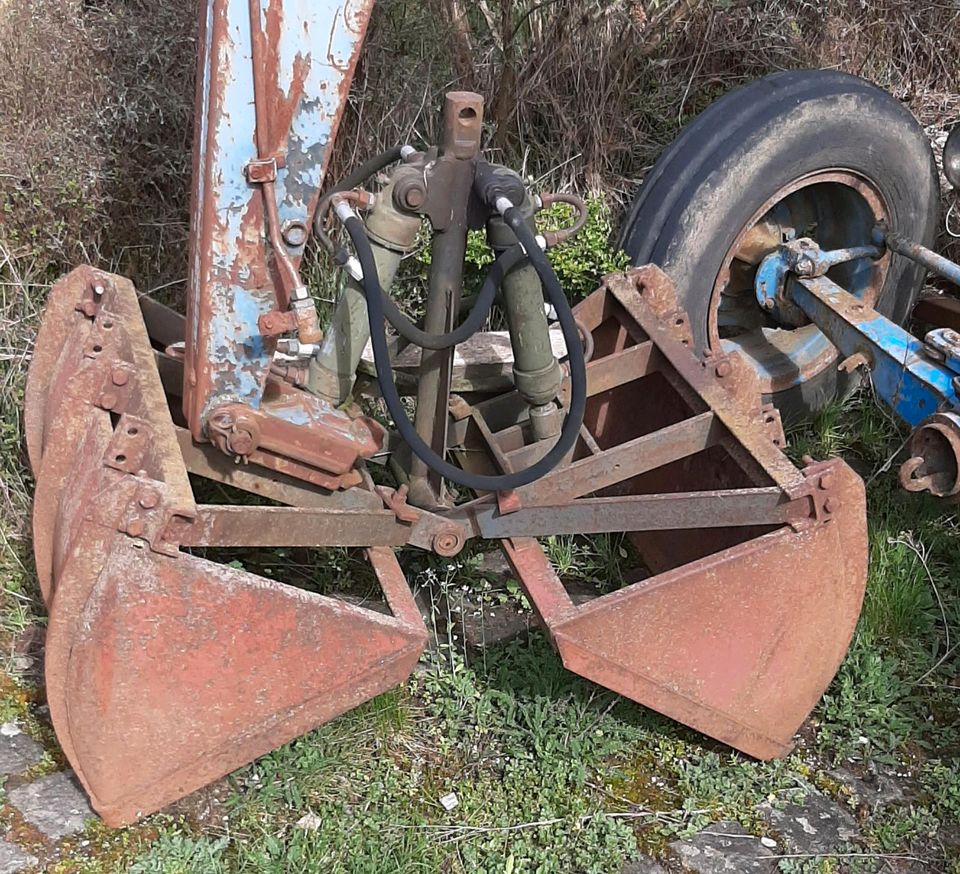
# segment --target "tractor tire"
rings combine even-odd
[[[728,350],[745,352],[759,374],[766,399],[775,403],[787,421],[804,420],[855,385],[854,378],[838,372],[836,350],[813,324],[773,325],[752,296],[752,276],[761,257],[793,234],[813,237],[825,249],[868,244],[874,224],[881,219],[907,237],[931,247],[938,223],[939,183],[930,144],[914,117],[894,97],[862,79],[837,72],[810,70],[774,74],[727,93],[686,126],[646,176],[622,228],[620,243],[634,265],[653,263],[664,269],[676,285],[679,303],[688,313],[697,352]],[[858,262],[833,268],[829,276],[901,326],[907,320],[925,275],[922,267],[898,255],[887,254],[877,262]]]

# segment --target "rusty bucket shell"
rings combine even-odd
[[[36,564],[50,615],[46,649],[47,692],[53,724],[66,755],[103,819],[118,826],[158,809],[406,679],[421,654],[428,635],[391,549],[367,550],[393,615],[366,609],[267,579],[179,550],[177,534],[190,526],[197,510],[133,286],[121,278],[80,267],[54,286],[27,385],[27,441],[37,481],[34,522]]]
[[[653,521],[646,530],[627,533],[641,561],[643,579],[576,605],[534,539],[505,540],[502,547],[568,669],[759,759],[787,753],[794,735],[831,682],[849,646],[860,613],[866,582],[868,558],[865,494],[862,480],[840,459],[812,463],[799,470],[783,452],[784,437],[776,412],[764,405],[740,358],[722,355],[700,360],[689,350],[689,327],[668,278],[656,268],[646,267],[605,279],[605,285],[577,306],[578,319],[593,335],[595,353],[588,370],[604,376],[590,386],[584,426],[593,448],[567,470],[536,485],[566,499],[600,487],[597,496],[643,496],[666,512],[681,499],[699,494],[697,508],[670,527]],[[771,490],[800,513],[761,525],[737,522],[734,498],[756,501]],[[593,469],[600,450],[617,460],[621,473]],[[632,463],[621,450],[644,445],[649,465]],[[585,485],[569,474],[581,468],[591,472]]]

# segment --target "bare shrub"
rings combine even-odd
[[[191,0],[150,3],[145,0],[92,2],[37,0],[30,3],[5,3],[0,12],[0,155],[0,237],[15,256],[35,258],[57,270],[79,260],[95,259],[137,276],[181,273],[185,238],[195,55],[196,4]]]
[[[960,34],[952,4],[879,0],[583,0],[379,0],[354,86],[332,169],[334,176],[390,143],[433,141],[442,92],[457,87],[479,90],[488,101],[488,145],[494,155],[535,175],[551,174],[550,185],[570,184],[628,201],[642,175],[681,124],[730,87],[777,69],[830,66],[866,76],[906,101],[924,124],[932,128],[958,116],[960,100],[952,91],[960,49]],[[14,252],[39,258],[55,268],[92,257],[150,286],[182,278],[186,245],[197,6],[193,0],[158,3],[141,0],[37,0],[0,6],[0,194],[1,236]]]

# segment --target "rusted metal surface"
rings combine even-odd
[[[891,230],[887,230],[882,223],[877,230],[877,238],[883,242],[892,251],[900,254],[920,264],[930,271],[956,284],[960,284],[960,266],[917,242],[905,238],[901,235]]]
[[[713,528],[733,529],[748,526],[801,524],[813,516],[814,509],[808,497],[790,502],[777,487],[754,488],[583,498],[562,503],[527,506],[519,503],[509,513],[488,499],[459,509],[484,538],[535,537],[553,534],[587,534],[616,531],[697,530]]]
[[[352,489],[336,492],[312,486],[302,479],[290,477],[278,472],[268,472],[261,467],[238,464],[208,443],[196,443],[187,429],[178,427],[176,431],[182,457],[188,472],[291,506],[324,508],[334,506],[344,509],[378,509],[382,503],[374,493],[360,489]]]
[[[867,546],[862,482],[844,464],[835,465],[837,513],[830,522],[795,531],[786,527],[575,607],[533,541],[520,553],[508,543],[505,550],[529,597],[543,619],[567,668],[757,758],[769,758],[788,752],[792,738],[833,677],[848,646],[859,615],[866,578]]]
[[[473,92],[450,92],[445,97],[443,109],[443,131],[439,149],[440,156],[431,169],[428,200],[420,208],[431,216],[434,234],[431,246],[431,271],[423,329],[430,334],[442,334],[450,330],[458,318],[468,226],[467,210],[474,178],[474,163],[479,152],[482,133],[483,98]],[[414,423],[417,433],[436,453],[443,454],[447,445],[447,407],[452,377],[453,351],[424,349],[421,356]],[[435,506],[443,501],[441,478],[419,458],[413,456],[409,472],[410,501],[419,506]]]
[[[922,295],[913,311],[913,319],[932,325],[947,327],[960,332],[960,299],[944,294],[938,295]]]
[[[24,401],[24,433],[31,469],[37,475],[44,441],[45,414],[51,381],[60,370],[57,366],[58,359],[65,353],[68,339],[73,343],[81,341],[73,329],[86,324],[86,318],[79,309],[85,297],[91,297],[94,289],[103,287],[104,275],[90,267],[81,267],[59,281],[50,289],[43,319],[33,345]]]
[[[531,485],[519,490],[522,502],[538,504],[571,500],[605,489],[656,468],[704,450],[720,441],[721,427],[713,413],[707,412],[603,450],[598,447],[599,453],[574,462],[568,466],[552,472]]]
[[[387,510],[274,507],[231,505],[203,505],[198,510],[196,520],[184,528],[180,540],[182,546],[293,546],[316,547],[349,546],[404,546],[409,541],[411,532],[410,523],[404,523],[393,513]]]
[[[863,484],[844,463],[834,460],[796,470],[783,454],[780,421],[762,404],[758,382],[735,356],[692,356],[685,314],[677,310],[668,279],[648,268],[622,277],[608,277],[605,286],[581,304],[576,313],[594,335],[596,353],[590,368],[600,377],[592,388],[585,421],[584,453],[568,467],[520,491],[522,507],[504,515],[489,498],[462,508],[485,537],[496,535],[567,668],[748,753],[765,759],[788,751],[795,732],[831,680],[849,644],[861,606],[868,566]],[[612,512],[621,520],[651,577],[577,607],[534,539],[525,536],[550,523],[554,531],[611,530],[597,516]],[[652,340],[657,362],[622,379],[604,362],[646,358]]]
[[[304,343],[318,340],[311,302],[296,274],[305,241],[292,234],[283,239],[281,229],[310,224],[373,1],[208,0],[203,11],[200,39],[192,220],[183,401],[184,415],[196,440],[205,440],[209,416],[220,406],[236,404],[271,413],[262,402],[276,344],[274,336],[262,336],[257,322],[288,303]],[[287,471],[299,476],[300,465],[294,463]],[[309,414],[309,400],[301,396],[301,405]],[[322,439],[322,430],[315,430],[313,440]]]
[[[373,419],[362,416],[352,417],[333,409],[324,401],[294,389],[276,386],[277,390],[258,410],[241,404],[225,404],[211,410],[207,432],[209,438],[225,455],[253,460],[257,459],[257,450],[273,453],[316,468],[320,471],[339,477],[352,473],[358,458],[373,455],[383,447],[384,428]],[[346,485],[354,485],[358,481],[352,478]],[[331,483],[330,488],[340,487]]]
[[[50,620],[47,643],[47,682],[51,715],[65,749],[99,813],[111,825],[119,825],[149,813],[406,679],[426,641],[425,628],[412,625],[412,611],[400,620],[186,555],[171,559],[151,553],[126,536],[87,529],[83,548],[68,565]]]
[[[760,386],[755,374],[739,355],[710,355],[706,360],[709,368],[691,354],[689,329],[685,314],[678,309],[671,283],[657,267],[646,266],[622,275],[607,278],[606,289],[654,342],[674,373],[688,385],[716,415],[743,449],[746,463],[755,462],[774,483],[788,490],[802,485],[802,476],[778,447],[783,446],[782,431],[772,441],[764,426],[770,414],[762,405]]]
[[[39,434],[35,507],[36,560],[50,614],[46,651],[47,694],[53,723],[64,752],[98,810],[109,825],[120,825],[159,808],[399,682],[409,674],[426,641],[426,630],[390,549],[368,550],[393,616],[316,595],[179,551],[186,542],[240,541],[221,520],[235,512],[250,525],[241,540],[250,543],[253,530],[268,531],[270,514],[280,512],[282,527],[292,527],[291,510],[264,507],[219,509],[196,506],[133,287],[125,280],[81,268],[59,282],[51,299],[54,319],[83,297],[94,274],[105,289],[95,310],[74,320],[51,372],[32,371],[29,386]],[[403,529],[393,513],[372,507],[351,512],[383,520],[391,532]],[[296,525],[306,540],[310,510]],[[338,492],[329,503],[357,503]],[[381,505],[375,494],[358,492]]]
[[[908,459],[902,465],[899,472],[899,480],[902,486],[909,491],[927,491],[939,497],[954,497],[960,493],[960,415],[952,412],[941,412],[933,415],[918,426],[911,435],[907,447]]]
[[[870,181],[853,172],[831,169],[802,176],[778,191],[758,207],[730,245],[712,287],[707,329],[707,348],[715,353],[735,350],[746,356],[759,381],[763,392],[768,395],[805,382],[836,362],[836,352],[812,324],[786,317],[782,323],[772,324],[753,298],[757,266],[786,239],[802,233],[804,228],[814,226],[830,239],[821,240],[827,249],[869,244],[874,224],[887,220],[891,214],[880,191]],[[856,292],[868,305],[876,302],[892,260],[885,254],[860,276]]]

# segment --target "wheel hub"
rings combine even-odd
[[[783,308],[774,315],[758,306],[753,287],[759,263],[782,243],[802,237],[812,238],[825,250],[869,244],[874,226],[887,218],[887,207],[875,186],[859,174],[833,168],[802,177],[770,196],[740,231],[727,252],[713,287],[708,327],[710,348],[743,353],[757,370],[764,391],[769,394],[791,389],[811,379],[836,361],[837,351],[817,327],[797,308]],[[832,279],[869,304],[875,304],[891,260],[886,256],[878,260],[838,265],[829,274]]]

